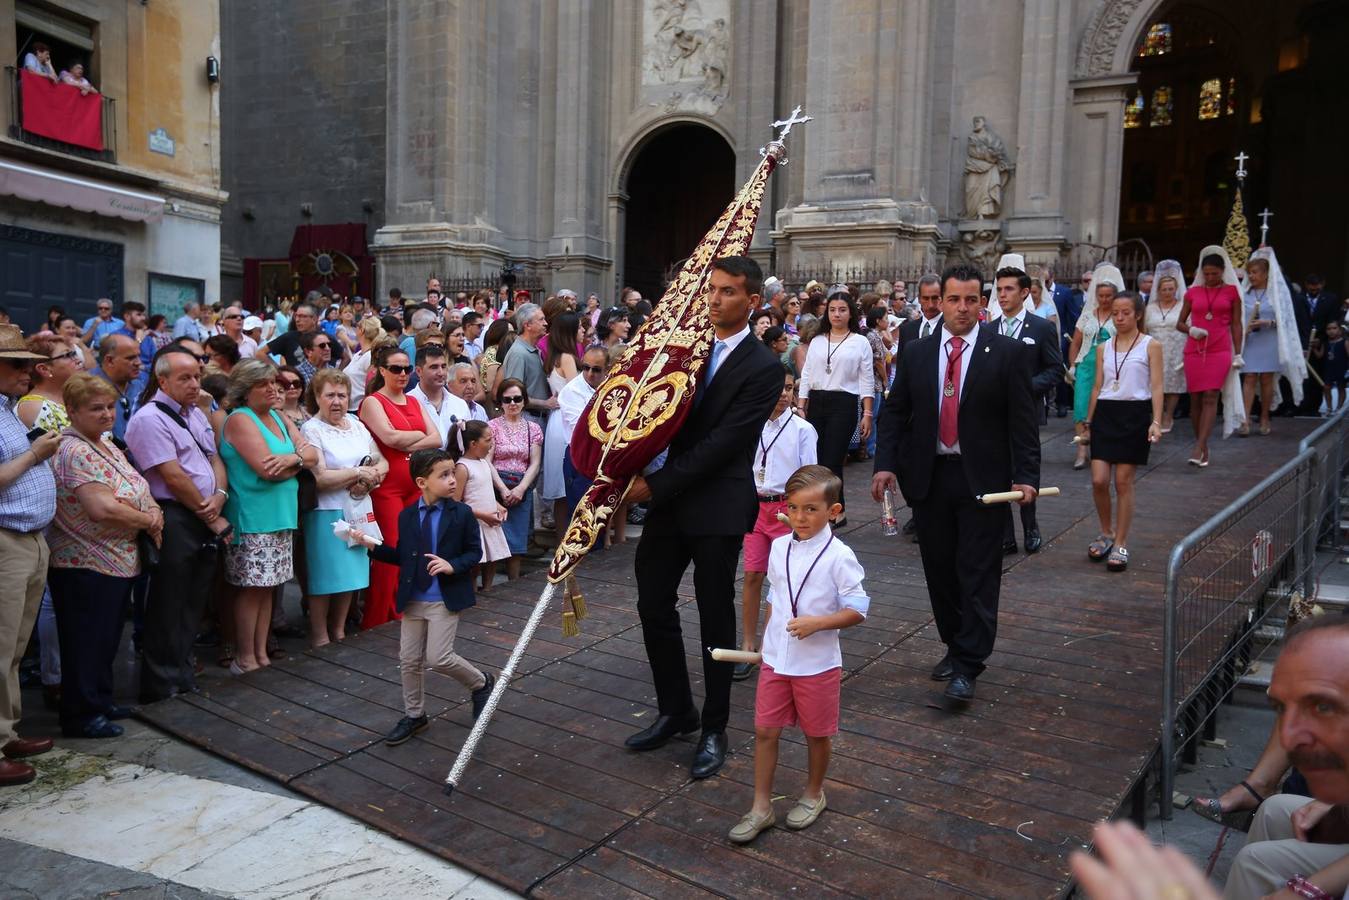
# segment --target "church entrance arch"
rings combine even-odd
[[[645,299],[655,302],[675,269],[692,251],[729,202],[735,190],[735,156],[732,147],[711,127],[682,121],[653,134],[633,152],[621,190],[626,194],[623,231],[623,270],[620,284],[637,288]]]

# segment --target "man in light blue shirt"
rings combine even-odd
[[[184,305],[184,315],[176,320],[172,334],[174,341],[185,337],[203,344],[207,336],[203,331],[198,320],[200,315],[201,306],[196,301],[191,301]]]
[[[113,306],[110,298],[100,298],[96,304],[97,315],[86,320],[83,327],[82,340],[92,349],[97,350],[100,342],[107,335],[122,330],[125,326],[123,319],[114,317],[112,313]]]

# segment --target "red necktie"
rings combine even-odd
[[[954,447],[958,442],[958,419],[960,396],[961,357],[964,344],[962,338],[956,336],[951,338],[947,369],[942,390],[939,421],[939,440],[945,447]]]

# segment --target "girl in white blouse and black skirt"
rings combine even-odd
[[[859,314],[848,291],[840,286],[831,290],[826,309],[827,327],[809,343],[798,388],[800,399],[798,405],[818,433],[818,463],[827,467],[842,479],[844,461],[855,429],[864,443],[872,429],[875,380],[871,344],[859,332]],[[839,518],[835,526],[846,526],[846,518]],[[858,420],[859,396],[862,408],[860,427]]]
[[[1123,290],[1113,300],[1112,317],[1117,333],[1097,352],[1096,373],[1086,423],[1091,455],[1093,496],[1101,526],[1100,536],[1089,546],[1088,555],[1094,561],[1105,560],[1111,571],[1123,571],[1128,563],[1127,537],[1134,511],[1134,481],[1137,468],[1147,463],[1151,445],[1160,440],[1163,399],[1163,356],[1161,344],[1140,330],[1145,307],[1138,293]],[[1118,511],[1112,528],[1110,488],[1112,469]]]

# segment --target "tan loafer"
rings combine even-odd
[[[811,802],[801,798],[788,814],[786,820],[787,827],[794,830],[804,829],[814,823],[819,816],[826,808],[827,804],[825,795],[823,791],[815,801]]]
[[[776,825],[775,813],[771,810],[765,815],[759,816],[751,812],[746,814],[730,831],[728,836],[731,841],[738,844],[745,844],[755,839],[759,834]]]

